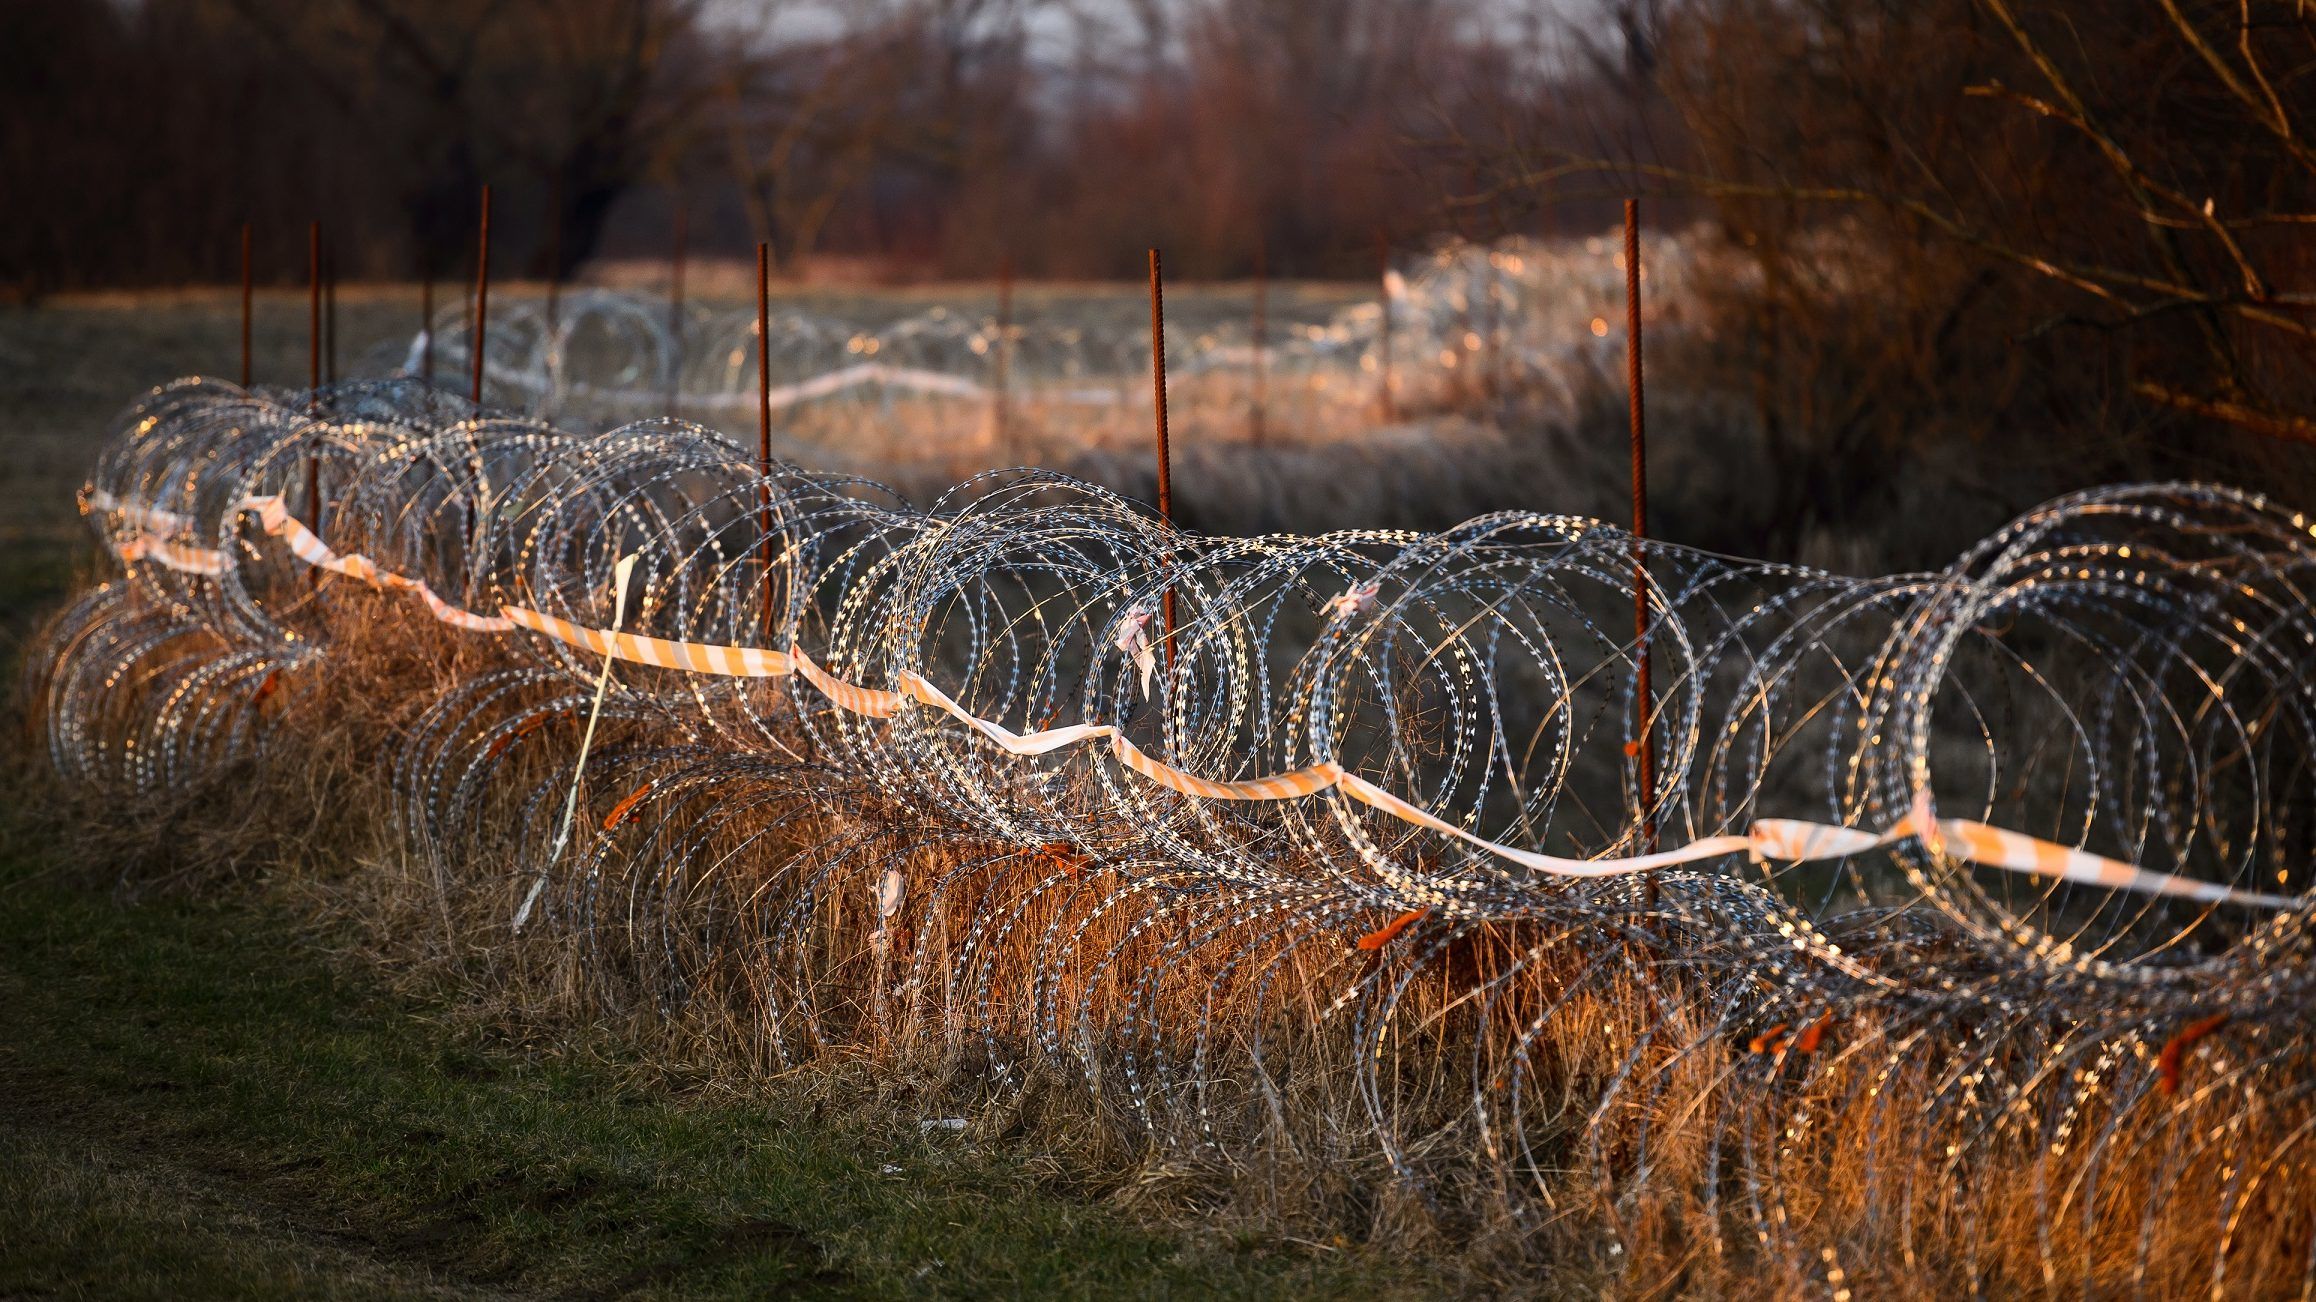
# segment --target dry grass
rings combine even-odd
[[[262,757],[155,801],[60,791],[57,827],[126,886],[198,891],[256,878],[412,985],[454,979],[466,993],[460,1016],[527,1043],[603,1028],[640,1047],[645,1070],[889,1122],[964,1115],[976,1137],[1037,1153],[1057,1185],[1157,1218],[1196,1218],[1317,1243],[1364,1242],[1423,1260],[1443,1289],[1770,1295],[1843,1288],[1928,1297],[2079,1282],[2094,1292],[2186,1293],[2214,1277],[2257,1294],[2299,1279],[2316,1215],[2316,1175],[2293,1147],[2310,1118],[2299,1039],[2280,1027],[2211,1054],[2177,1099],[2144,1086],[2159,1032],[2073,1023],[2055,1006],[1996,1018],[1893,1001],[1847,1013],[1815,1054],[1769,1055],[1727,1033],[1729,989],[1699,976],[1675,942],[1574,920],[1481,927],[1415,967],[1407,948],[1376,957],[1332,938],[1210,911],[1199,945],[1107,868],[982,840],[823,762],[702,759],[664,721],[613,721],[592,764],[581,817],[589,824],[649,778],[662,783],[618,833],[593,840],[587,873],[559,871],[542,922],[518,937],[507,921],[535,874],[573,758],[578,721],[543,688],[511,701],[503,717],[547,720],[485,758],[490,780],[441,843],[422,843],[388,766],[437,699],[501,665],[481,644],[412,624],[382,599],[340,590],[329,605],[328,661],[250,706],[275,724]],[[1202,447],[1185,455],[1186,517],[1213,529],[1431,522],[1429,512],[1466,513],[1557,469],[1601,492],[1603,457],[1570,432],[1525,443],[1478,422],[1360,446]],[[1326,1014],[1352,977],[1409,978],[1386,1055],[1356,1017]],[[1958,1106],[1999,1083],[1966,1079],[2057,1062],[2108,1082],[2081,1092],[2032,1085],[2015,1113]],[[895,862],[912,882],[946,882],[938,906],[913,909],[910,934],[879,939],[867,888]],[[1518,1068],[1529,1111],[1482,1129],[1471,1106],[1474,1088]],[[1124,444],[1081,454],[1085,464],[1134,488]],[[2046,1051],[2071,1037],[2106,1051],[2076,1060]],[[1524,961],[1484,1005],[1466,996]],[[1996,1020],[2012,1047],[1975,1041]]]
[[[1426,1265],[1443,1289],[1776,1296],[1839,1287],[1922,1297],[2077,1279],[2095,1292],[2189,1292],[2213,1276],[2219,1216],[2236,1215],[2225,1278],[2256,1294],[2299,1277],[2316,1191],[2290,1141],[2313,1115],[2297,1093],[2266,1094],[2259,1079],[2301,1061],[2289,1034],[2213,1059],[2176,1100],[2117,1065],[2053,1133],[2055,1084],[2008,1112],[1956,1108],[1953,1094],[2000,1091],[1953,1075],[2030,1069],[2049,1055],[1971,1045],[1984,1024],[1900,1002],[1845,1012],[1813,1054],[1763,1055],[1728,1032],[1720,982],[1692,977],[1681,939],[1544,921],[1477,928],[1418,965],[1330,938],[1209,909],[1199,944],[1104,865],[981,840],[821,763],[703,761],[650,721],[618,721],[600,739],[581,810],[588,824],[648,779],[658,784],[578,870],[558,872],[540,922],[518,937],[507,923],[551,831],[578,730],[550,693],[531,693],[505,716],[549,719],[498,752],[480,802],[422,855],[382,757],[407,744],[426,704],[493,667],[475,642],[413,628],[371,595],[334,600],[328,666],[256,706],[280,717],[264,760],[166,802],[75,809],[58,822],[128,882],[187,890],[258,876],[386,971],[418,984],[452,977],[467,994],[462,1015],[527,1043],[593,1027],[637,1045],[648,1069],[881,1123],[960,1115],[977,1140],[1038,1154],[1054,1185],[1153,1218],[1321,1243],[1362,1243]],[[1408,978],[1387,1047],[1360,1018],[1325,1013],[1353,977]],[[880,939],[867,885],[896,863],[911,883],[944,882],[939,902],[911,907],[907,932]],[[1526,1113],[1476,1120],[1473,1082],[1521,1070]],[[2007,1022],[2006,1035],[2097,1038],[2056,1013]],[[2281,1157],[2248,1199],[2230,1180],[2271,1152]]]

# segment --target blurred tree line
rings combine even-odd
[[[1184,276],[1243,273],[1263,249],[1281,274],[1373,274],[1378,245],[1454,226],[1495,234],[1512,208],[1449,212],[1440,201],[1474,182],[1475,144],[1494,147],[1511,120],[1530,128],[1566,89],[1548,69],[1544,23],[1497,23],[1493,0],[626,0],[8,0],[0,20],[0,282],[28,290],[231,278],[241,221],[255,219],[271,279],[301,275],[305,221],[322,219],[343,276],[403,278],[465,266],[479,185],[493,184],[498,255],[517,273],[565,272],[598,253],[665,256],[675,206],[686,209],[694,251],[736,255],[767,241],[784,269],[818,256],[863,257],[910,274],[987,275],[1008,259],[1030,276],[1132,275],[1152,242]]]
[[[1907,495],[1925,478],[1978,492],[1998,511],[2060,485],[2147,475],[2211,475],[2303,495],[2315,425],[2316,16],[2297,0],[7,0],[0,16],[0,291],[231,279],[241,221],[256,220],[262,276],[299,280],[306,219],[325,222],[341,276],[464,275],[479,185],[495,186],[498,265],[535,277],[601,256],[664,258],[679,209],[696,254],[740,256],[763,240],[784,272],[851,258],[897,276],[1133,277],[1155,243],[1175,275],[1373,275],[1379,253],[1445,235],[1597,233],[1635,192],[1655,224],[1696,228],[1730,272],[1703,283],[1705,330],[1661,359],[1688,389],[1724,398],[1760,452],[1720,528],[1757,541],[1926,511]]]
[[[2163,477],[2212,477],[2308,502],[2316,489],[2316,141],[2316,13],[2302,0],[1606,0],[1607,24],[1624,31],[1639,144],[1622,148],[1521,138],[1488,169],[1496,178],[1454,202],[1620,189],[1677,200],[1730,271],[1699,286],[1709,330],[1676,346],[1691,390],[1736,397],[1758,470],[1712,524],[1722,542],[1779,555],[1812,530],[1852,538],[1913,533],[1920,546],[1876,563],[1934,564],[2023,505],[2083,484]]]

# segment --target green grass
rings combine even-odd
[[[776,1084],[757,1097],[686,1089],[631,1069],[610,1037],[578,1031],[545,1052],[497,1042],[485,1030],[463,1029],[449,1000],[405,995],[321,952],[311,937],[255,900],[119,903],[29,865],[20,847],[0,871],[0,1209],[0,1296],[421,1296],[435,1293],[588,1296],[1248,1295],[1379,1291],[1399,1272],[1360,1254],[1138,1223],[1111,1207],[1052,1189],[1036,1155],[983,1148],[965,1137],[786,1114]]]
[[[1123,1211],[1062,1176],[1067,1164],[1022,1142],[924,1133],[894,1107],[811,1106],[810,1097],[874,1097],[874,1083],[689,1081],[610,1032],[566,1027],[514,1040],[492,1029],[462,989],[367,967],[282,893],[248,880],[215,896],[152,895],[132,904],[102,892],[115,866],[80,861],[67,833],[36,814],[48,780],[5,762],[0,805],[0,1297],[803,1296],[1167,1296],[1428,1293],[1440,1282],[1370,1249],[1317,1245]],[[0,644],[0,661],[12,660],[33,623],[83,582],[93,561],[72,500],[111,416],[142,388],[187,371],[229,369],[231,312],[213,295],[179,304],[97,304],[0,313]],[[303,371],[302,302],[277,294],[261,301],[257,337],[261,379]],[[357,346],[397,328],[409,305],[384,298],[348,304],[349,338]],[[0,717],[24,747],[21,719]]]

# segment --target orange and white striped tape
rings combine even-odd
[[[1899,824],[1882,832],[1782,818],[1757,819],[1744,834],[1713,835],[1656,854],[1569,860],[1495,842],[1447,822],[1328,761],[1284,774],[1234,781],[1203,779],[1149,756],[1110,725],[1087,723],[1022,735],[974,715],[921,676],[904,672],[900,692],[867,688],[833,677],[798,646],[786,650],[684,642],[589,628],[527,608],[507,606],[499,616],[476,615],[445,603],[421,581],[382,571],[364,556],[339,556],[290,513],[277,495],[243,499],[236,510],[258,513],[267,534],[282,538],[301,561],[385,588],[417,591],[439,620],[475,631],[498,632],[520,627],[613,660],[677,671],[745,678],[803,677],[840,710],[863,717],[892,719],[911,699],[941,710],[1010,754],[1033,757],[1091,740],[1106,739],[1117,762],[1160,786],[1200,800],[1259,801],[1302,799],[1332,790],[1398,820],[1457,840],[1500,859],[1555,877],[1596,878],[1635,873],[1742,853],[1757,861],[1802,862],[1847,857],[1913,838],[1949,858],[2035,877],[2208,903],[2283,910],[2303,907],[2296,897],[2256,892],[2160,872],[1969,820],[1932,818],[1926,798]],[[114,546],[124,560],[149,560],[188,573],[216,576],[227,569],[224,554],[133,532]],[[91,491],[87,503],[137,524],[190,526],[184,517],[134,506]]]

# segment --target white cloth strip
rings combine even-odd
[[[1667,851],[1618,858],[1568,859],[1503,845],[1456,826],[1329,762],[1255,780],[1215,781],[1184,772],[1147,755],[1110,725],[1081,724],[1024,735],[978,718],[918,674],[905,674],[901,693],[861,687],[830,676],[799,647],[779,650],[682,642],[592,629],[527,609],[508,606],[501,617],[480,616],[446,605],[419,581],[385,573],[362,557],[339,557],[288,512],[278,496],[246,498],[235,511],[252,511],[304,561],[379,585],[418,590],[438,619],[456,626],[496,632],[520,626],[605,657],[682,671],[741,677],[803,676],[840,710],[867,717],[892,718],[911,698],[941,710],[1010,754],[1033,757],[1088,740],[1107,739],[1118,762],[1158,784],[1194,798],[1237,801],[1302,799],[1330,789],[1406,823],[1453,838],[1494,856],[1552,876],[1601,879],[1743,853],[1758,861],[1803,862],[1856,855],[1912,837],[1956,860],[2033,876],[2149,895],[2276,910],[2304,907],[2295,897],[2255,892],[2151,870],[1969,820],[1932,820],[1926,797],[1897,825],[1880,833],[1794,819],[1757,819],[1744,834],[1713,835]],[[115,545],[124,560],[147,559],[190,573],[222,574],[226,559],[219,553],[132,535]]]
[[[84,493],[84,511],[101,511],[119,515],[125,523],[136,529],[150,532],[177,533],[191,530],[196,522],[193,517],[172,511],[118,499],[104,490],[91,488]]]

